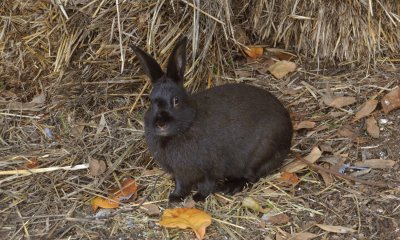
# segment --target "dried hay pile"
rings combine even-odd
[[[152,169],[153,164],[147,153],[143,138],[143,116],[150,87],[129,47],[129,43],[139,44],[164,63],[176,40],[186,34],[191,40],[188,59],[187,86],[194,91],[209,86],[237,80],[233,70],[243,67],[236,61],[244,55],[240,51],[245,45],[261,44],[286,48],[300,54],[304,60],[356,62],[360,64],[376,63],[396,56],[400,47],[400,2],[388,0],[376,1],[340,1],[318,0],[309,4],[305,1],[184,1],[120,1],[116,0],[88,1],[34,0],[22,1],[2,0],[0,4],[0,171],[29,170],[25,162],[37,160],[39,168],[50,172],[26,176],[8,173],[0,178],[0,235],[9,239],[34,238],[104,238],[122,236],[137,239],[159,239],[167,237],[168,233],[155,224],[157,220],[136,209],[103,219],[92,218],[89,202],[94,196],[105,196],[108,190],[124,177],[133,176],[142,188],[141,197],[150,194],[148,201],[158,204],[162,208],[167,207],[166,200],[172,182],[164,177],[155,183],[159,172]],[[280,228],[263,228],[257,214],[240,207],[240,200],[219,195],[201,206],[219,220],[210,230],[210,239],[218,239],[227,236],[236,239],[281,232]],[[273,176],[253,187],[251,195],[275,210],[291,212],[294,222],[317,216],[324,220],[323,210],[308,206],[307,200],[314,202],[334,190],[327,189],[315,195],[307,185],[303,190],[305,197],[292,197],[293,188],[277,185]],[[61,167],[76,166],[85,169],[90,159],[105,160],[108,170],[99,177],[92,177],[84,170],[64,171]],[[267,87],[288,104],[299,98],[280,94],[282,87],[291,81],[277,81],[270,76],[263,76],[264,84],[255,79],[252,83]],[[307,184],[319,182],[318,175],[311,172],[302,177]],[[301,152],[307,154],[311,145],[296,139],[296,146],[307,145]],[[185,239],[192,234],[171,231]],[[340,189],[346,184],[337,181]]]

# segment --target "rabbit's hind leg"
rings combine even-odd
[[[193,200],[196,201],[204,201],[207,196],[212,193],[215,192],[216,188],[216,182],[215,178],[207,177],[205,177],[203,181],[198,182],[197,187],[198,185],[198,190],[196,194],[193,196]]]
[[[218,191],[222,192],[229,195],[232,195],[243,190],[245,187],[249,187],[251,184],[248,179],[244,178],[232,178],[227,180],[220,186],[219,187]]]

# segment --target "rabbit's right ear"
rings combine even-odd
[[[164,75],[164,73],[161,68],[160,66],[155,59],[138,47],[132,44],[130,46],[135,53],[137,57],[138,58],[142,68],[145,73],[150,79],[152,84],[153,84]]]

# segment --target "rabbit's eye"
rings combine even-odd
[[[180,101],[178,97],[174,97],[173,100],[173,105],[174,107],[178,106]]]

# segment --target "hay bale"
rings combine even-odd
[[[319,60],[368,62],[377,58],[400,53],[400,1],[385,0],[363,1],[352,0],[348,1],[332,1],[328,0],[306,1],[283,1],[279,2],[268,0],[260,0],[253,6],[247,6],[252,24],[252,32],[256,34],[261,41],[271,42],[275,46],[281,44],[286,48],[294,48],[308,57],[312,57]]]

